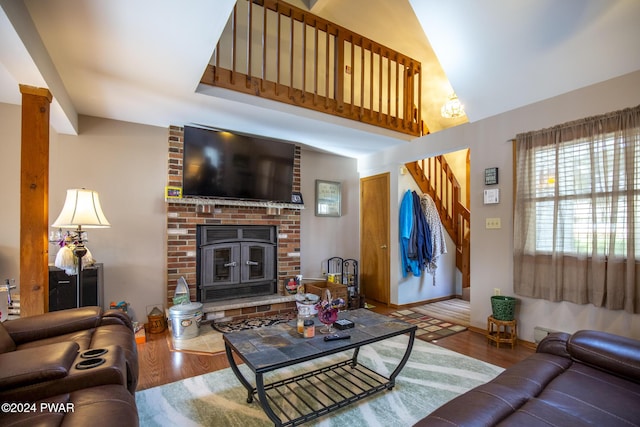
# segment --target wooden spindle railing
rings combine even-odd
[[[456,245],[456,267],[462,272],[462,286],[467,288],[470,284],[470,211],[461,203],[461,187],[452,170],[443,156],[438,156],[405,164],[406,166],[423,193],[430,195],[434,201],[439,212],[443,225]]]
[[[428,133],[421,117],[421,64],[416,60],[303,10],[278,0],[239,0],[220,38],[211,61],[202,78],[201,83],[233,90],[318,111],[416,136]]]

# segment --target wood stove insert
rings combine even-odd
[[[208,302],[264,295],[271,295],[277,293],[277,231],[275,226],[199,225],[198,230],[197,261],[198,293],[200,302]]]

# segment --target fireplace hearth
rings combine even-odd
[[[197,261],[198,288],[199,300],[204,303],[232,299],[253,297],[265,295],[272,295],[277,293],[277,265],[276,261],[277,247],[277,231],[275,226],[227,225],[198,225]]]

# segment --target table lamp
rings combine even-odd
[[[81,307],[82,297],[82,258],[87,252],[82,236],[83,228],[109,228],[110,226],[102,210],[97,192],[85,189],[68,189],[65,202],[62,211],[52,225],[52,227],[59,228],[74,228],[77,234],[77,238],[73,252],[78,259],[77,280],[77,307]]]

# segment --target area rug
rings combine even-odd
[[[457,298],[451,298],[453,299],[444,300],[426,304],[419,306],[411,307],[411,310],[439,319],[445,320],[457,324],[468,327],[470,324],[470,302]]]
[[[466,356],[416,339],[410,359],[397,378],[393,389],[372,396],[305,424],[313,426],[357,427],[362,426],[410,426],[456,396],[492,379],[501,372],[502,368]],[[137,392],[136,399],[141,426],[240,426],[245,427],[273,425],[255,400],[251,405],[246,402],[247,392],[234,375],[231,368],[222,370]],[[361,348],[359,359],[361,363],[387,375],[394,369],[406,348],[407,336],[400,336]],[[351,351],[336,355],[281,370],[268,377],[269,381],[285,378],[323,366],[351,354]],[[240,369],[247,378],[252,378],[247,367],[243,364]]]
[[[250,329],[282,323],[290,320],[296,316],[292,313],[243,320],[215,323],[201,323],[198,335],[193,338],[181,340],[177,340],[173,338],[172,334],[167,334],[167,340],[168,346],[171,351],[178,351],[204,355],[213,354],[224,352],[224,348],[223,333],[228,332],[245,329]]]
[[[225,333],[248,329],[253,329],[266,326],[271,326],[290,321],[295,317],[295,313],[289,313],[285,314],[280,314],[262,317],[239,320],[224,322],[215,322],[210,325],[219,332]]]
[[[432,317],[411,309],[404,309],[389,314],[389,316],[400,319],[417,326],[416,336],[425,341],[434,341],[463,331],[467,330],[467,327],[443,320]]]

